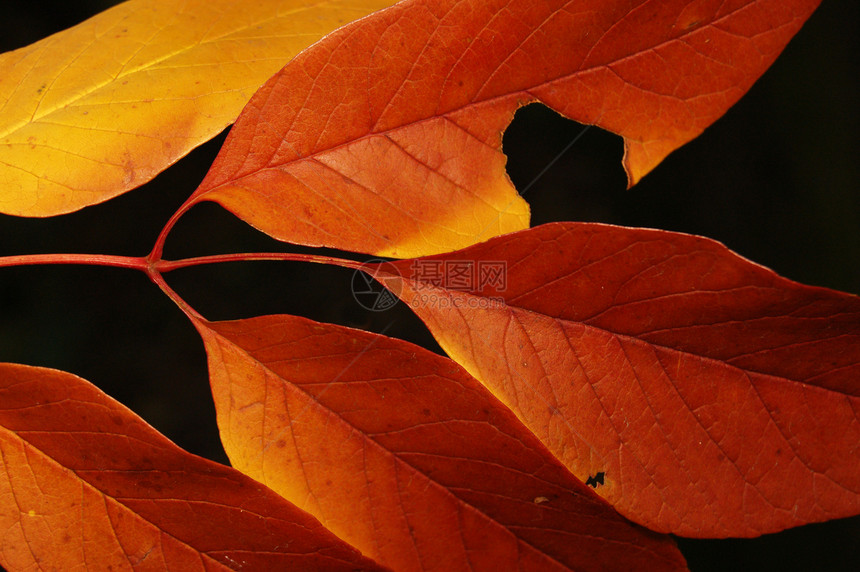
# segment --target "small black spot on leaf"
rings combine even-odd
[[[585,484],[592,487],[592,488],[596,488],[601,485],[604,485],[605,472],[601,471],[592,476],[589,476]]]

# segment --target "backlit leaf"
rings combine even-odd
[[[490,393],[452,361],[401,340],[290,316],[267,316],[229,322],[195,321],[206,345],[221,437],[234,466],[273,488],[319,518],[326,526],[373,558],[399,571],[420,570],[674,570],[686,568],[672,541],[630,524],[575,478]]]
[[[604,484],[595,490],[626,516],[655,530],[690,536],[753,536],[797,525],[858,514],[860,502],[860,297],[794,283],[742,258],[710,239],[668,232],[579,223],[549,224],[503,237],[451,254],[367,268],[417,312],[445,350],[508,405],[581,480],[604,472]]]
[[[381,569],[331,534],[314,519],[267,488],[235,470],[182,451],[130,411],[81,378],[65,372],[12,364],[0,364],[0,538],[0,563],[9,570],[99,570],[124,569],[173,570],[377,570]]]
[[[192,0],[180,3],[168,0],[131,0],[30,46],[0,55],[0,190],[0,212],[28,216],[49,216],[72,211],[106,200],[146,182],[201,143],[214,136],[234,120],[255,90],[292,56],[338,26],[390,4],[392,0],[343,0],[339,1],[257,0],[248,3],[231,0]]]
[[[409,257],[448,251],[528,226],[528,208],[505,175],[500,136],[519,106],[538,100],[571,118],[607,129],[625,138],[625,168],[632,185],[672,151],[695,137],[736,102],[771,63],[817,5],[817,0],[659,1],[408,0],[337,31],[292,61],[257,93],[240,116],[212,169],[196,192],[196,200],[214,200],[259,229],[283,241],[398,257]]]

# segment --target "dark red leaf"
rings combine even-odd
[[[582,481],[604,473],[604,485],[595,489],[624,515],[655,530],[691,536],[752,536],[802,524],[858,514],[860,501],[860,299],[852,295],[794,283],[744,259],[710,239],[669,232],[578,223],[539,226],[449,254],[367,268],[418,312],[445,350],[505,402]],[[471,284],[463,284],[463,267],[475,272],[495,266],[504,268],[504,283],[477,274]]]
[[[0,562],[8,569],[70,570],[75,569],[104,570],[132,567],[155,570],[196,570],[227,569],[321,571],[382,570],[321,526],[316,520],[267,488],[235,470],[184,452],[127,409],[82,379],[66,372],[13,364],[0,364],[0,529]]]
[[[291,316],[265,316],[232,322],[197,322],[198,329],[205,340],[222,440],[234,466],[273,488],[316,516],[333,531],[375,559],[398,571],[419,570],[685,570],[684,562],[672,541],[630,524],[565,469],[513,415],[455,363],[404,341]]]

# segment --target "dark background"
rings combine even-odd
[[[520,111],[504,138],[511,177],[533,207],[533,225],[556,220],[585,220],[682,231],[716,238],[741,254],[799,281],[860,294],[860,181],[858,163],[858,2],[848,0],[825,2],[775,64],[737,105],[700,137],[672,155],[632,190],[625,190],[620,138],[592,127],[539,178],[534,180],[584,128],[536,105]],[[218,441],[202,343],[188,321],[142,273],[113,268],[44,266],[0,269],[0,360],[63,369],[88,379],[125,404],[185,449],[222,462],[227,461]],[[402,305],[381,314],[364,311],[350,296],[351,271],[304,263],[232,263],[184,270],[166,275],[170,284],[208,319],[230,319],[285,312],[385,333],[438,349],[422,324]],[[149,184],[109,202],[68,215],[42,220],[0,216],[0,255],[67,252],[145,255],[163,224],[199,183],[223,140],[222,136],[198,149]],[[860,568],[860,517],[794,529],[752,540],[679,540],[692,570],[852,570]],[[202,204],[185,216],[167,241],[166,258],[229,252],[303,250],[274,242],[212,204]],[[74,24],[116,3],[109,1],[5,1],[0,19],[0,52],[20,47]]]

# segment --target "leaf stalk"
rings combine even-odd
[[[141,270],[146,271],[148,264],[146,258],[95,254],[70,254],[58,253],[56,254],[37,254],[0,257],[0,267],[54,264],[76,264],[108,266]]]

